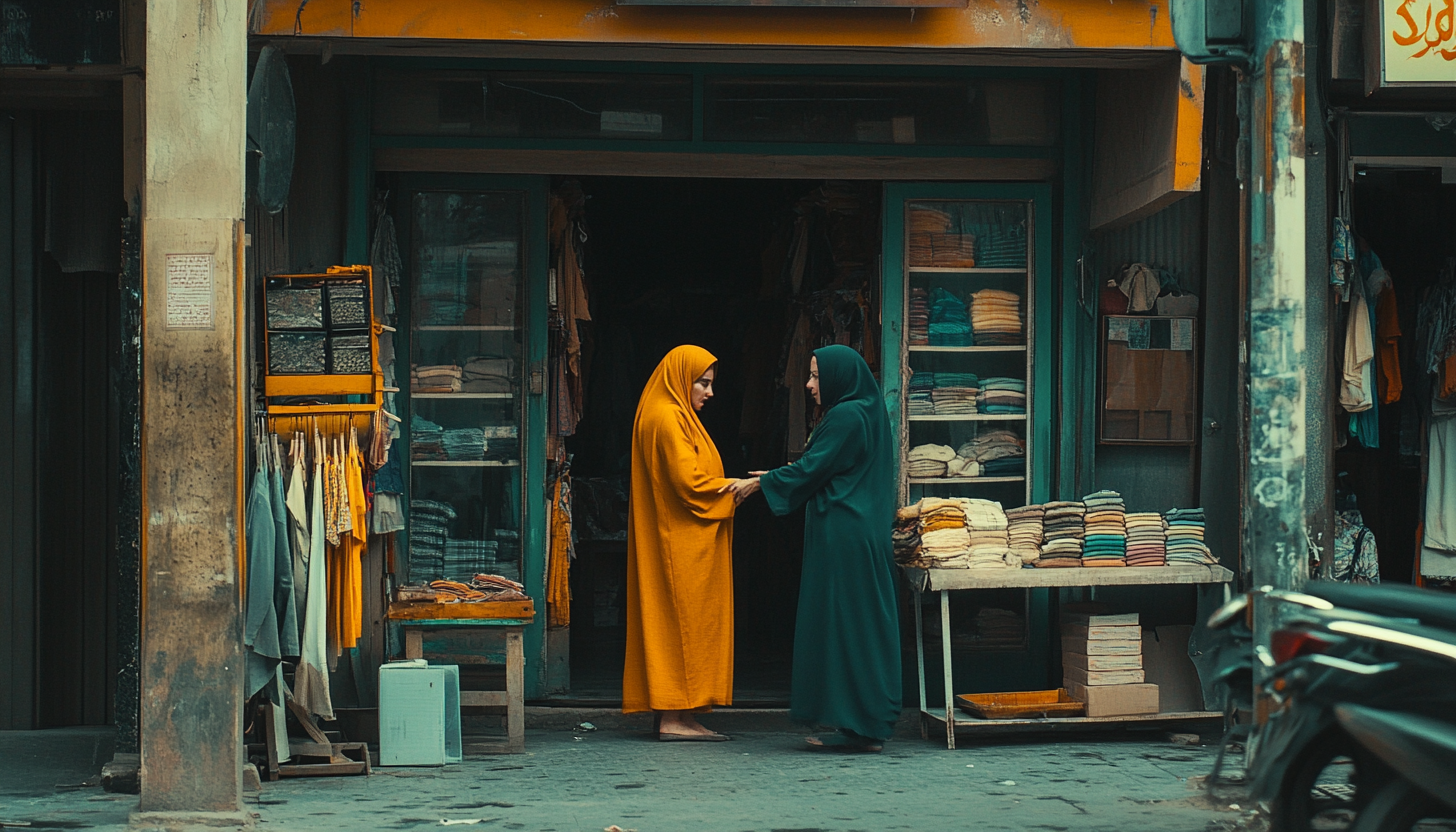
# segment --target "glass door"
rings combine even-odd
[[[1049,189],[1038,185],[897,184],[887,186],[885,205],[884,393],[901,441],[899,468],[901,502],[911,503],[929,496],[986,499],[1008,509],[1050,499],[1054,373],[1050,280]],[[1048,593],[1044,590],[996,589],[954,594],[951,640],[962,692],[1026,690],[1045,686],[1050,672]],[[926,628],[935,633],[940,625],[938,613],[926,616]]]
[[[520,582],[541,609],[544,602],[545,470],[545,400],[542,370],[546,354],[546,178],[431,174],[402,177],[398,205],[405,270],[400,321],[401,352],[409,358],[409,374],[398,372],[400,395],[405,398],[408,507],[404,552],[395,567],[411,583],[440,579],[463,580],[485,572]],[[544,686],[544,614],[525,633],[527,697],[541,696]]]

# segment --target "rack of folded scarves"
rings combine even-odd
[[[1205,520],[1202,508],[1175,509],[1165,512],[1129,512],[1119,493],[1103,490],[1076,501],[1059,501],[1004,509],[1000,503],[984,499],[961,497],[925,497],[898,510],[893,535],[895,558],[900,565],[918,569],[1091,569],[1214,566],[1218,563],[1204,542]],[[975,459],[956,454],[947,462],[940,461],[941,451],[934,460],[923,456],[911,464],[977,466]]]

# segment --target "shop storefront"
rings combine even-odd
[[[720,358],[719,393],[703,413],[731,475],[784,463],[801,453],[816,416],[802,389],[812,348],[838,342],[858,349],[879,377],[901,444],[901,503],[937,496],[993,499],[1009,509],[1117,489],[1135,512],[1207,505],[1203,354],[1232,355],[1237,336],[1235,280],[1210,273],[1209,212],[1200,190],[1204,166],[1203,72],[1178,60],[1160,4],[1090,12],[1081,4],[1044,3],[1025,19],[992,21],[981,9],[703,9],[534,5],[441,2],[459,26],[421,11],[355,10],[316,2],[259,4],[253,41],[288,51],[298,105],[299,161],[287,210],[251,216],[254,280],[346,262],[372,265],[380,398],[393,439],[388,466],[373,477],[375,539],[362,556],[359,640],[335,677],[335,707],[371,707],[377,665],[403,653],[402,635],[386,618],[387,594],[400,586],[486,571],[519,582],[536,607],[525,633],[525,696],[605,703],[618,699],[624,640],[626,458],[637,394],[656,360],[676,343],[700,343]],[[946,601],[945,612],[906,589],[905,633],[939,628],[961,692],[1057,688],[1060,606],[1092,597],[1143,611],[1148,624],[1192,625],[1198,604],[1194,590],[1147,578],[1028,581],[1008,565],[1007,577]],[[747,503],[736,520],[737,699],[781,702],[787,690],[801,526]],[[1104,282],[1150,262],[1167,294],[1215,297],[1216,320],[1188,307],[1104,308]],[[925,465],[925,447],[973,450],[955,464]],[[1208,509],[1219,518],[1237,517],[1237,490],[1229,486]],[[1238,570],[1232,530],[1220,558]],[[906,691],[915,691],[915,661],[907,652]],[[1106,385],[1106,354],[1118,376]]]

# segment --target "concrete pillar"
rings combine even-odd
[[[146,0],[145,165],[142,193],[142,420],[143,572],[141,674],[141,800],[132,824],[141,828],[244,825],[241,798],[241,696],[243,663],[240,588],[246,398],[242,371],[242,234],[246,97],[246,0]]]
[[[1307,576],[1305,489],[1307,410],[1306,184],[1304,0],[1255,0],[1253,19],[1257,27],[1243,115],[1251,162],[1247,173],[1249,269],[1249,430],[1245,504],[1246,548],[1252,563],[1252,583],[1283,589],[1299,588]],[[1264,598],[1255,607],[1255,644],[1267,648],[1270,634],[1278,623],[1278,608]],[[1268,669],[1256,663],[1257,673]]]

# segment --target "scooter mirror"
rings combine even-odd
[[[1235,620],[1243,616],[1249,604],[1249,594],[1242,594],[1227,602],[1212,614],[1208,621],[1208,628],[1213,629],[1221,629],[1227,626]]]

